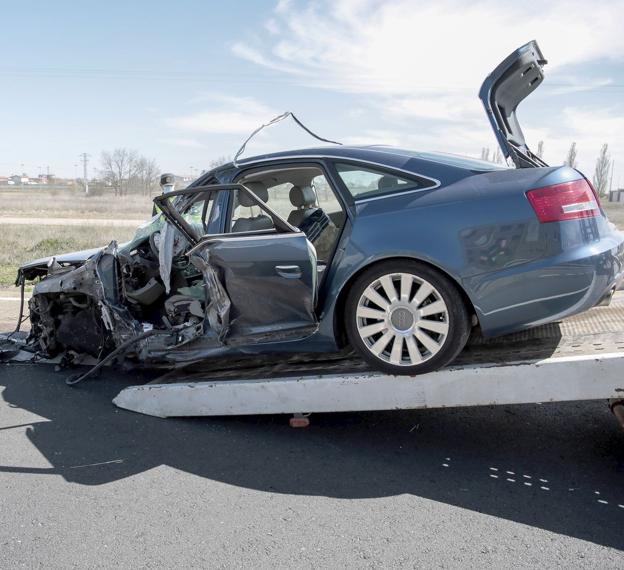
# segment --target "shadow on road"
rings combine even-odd
[[[48,366],[1,366],[0,383],[3,399],[10,405],[23,408],[47,419],[27,428],[27,437],[45,457],[52,467],[0,466],[0,474],[48,473],[82,485],[102,485],[163,465],[236,486],[277,493],[315,495],[348,499],[392,496],[407,493],[624,550],[624,438],[603,402],[378,413],[322,414],[313,416],[310,429],[290,430],[285,416],[184,419],[156,419],[116,409],[110,401],[125,385],[138,382],[136,377],[108,371],[106,376],[71,389],[64,385],[64,375],[53,373]],[[0,451],[3,431],[20,427],[3,425],[0,431]]]

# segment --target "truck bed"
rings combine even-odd
[[[294,356],[267,355],[217,359],[181,370],[172,371],[145,385],[125,388],[113,402],[123,408],[160,417],[185,416],[327,412],[527,403],[592,399],[615,399],[624,397],[624,380],[621,373],[624,362],[624,292],[618,292],[609,307],[600,307],[566,320],[495,339],[485,339],[477,334],[473,335],[466,348],[449,367],[427,374],[415,376],[393,376],[372,370],[351,352],[329,355],[305,354]]]

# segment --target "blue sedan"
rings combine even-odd
[[[377,146],[359,147],[336,146],[277,153],[237,161],[208,172],[185,190],[166,193],[154,200],[161,213],[128,244],[31,262],[20,269],[18,282],[39,278],[30,303],[31,329],[29,343],[48,355],[71,351],[130,357],[147,364],[176,366],[223,354],[334,351],[349,343],[372,367],[394,374],[420,374],[451,363],[476,327],[486,336],[502,335],[557,320],[607,301],[623,278],[624,238],[606,218],[594,188],[583,174],[568,166],[548,166],[528,148],[516,116],[517,105],[542,83],[545,60],[534,41],[511,54],[484,82],[480,95],[505,157],[515,168],[454,156]]]

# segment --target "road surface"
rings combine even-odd
[[[12,225],[45,226],[91,226],[114,227],[138,227],[145,223],[145,219],[140,220],[126,219],[73,218],[45,217],[39,218],[35,217],[0,216],[0,224]]]
[[[69,389],[49,365],[0,365],[0,568],[192,568],[529,568],[534,567],[623,568],[624,560],[624,435],[602,402],[592,402],[448,410],[314,415],[309,429],[293,430],[283,416],[206,419],[158,419],[116,409],[109,401],[123,387],[141,378],[109,369],[104,376]]]

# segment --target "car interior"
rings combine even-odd
[[[304,232],[316,250],[321,271],[329,262],[346,219],[345,211],[320,167],[309,167],[292,167],[258,171],[246,175],[237,181],[248,188],[290,224]],[[233,202],[231,232],[253,231],[273,228],[273,223],[270,217],[262,213],[259,207],[251,203],[247,195],[237,192]]]
[[[288,223],[301,230],[316,249],[318,274],[321,278],[330,261],[346,219],[345,211],[319,166],[293,167],[253,171],[236,181],[244,185]],[[169,292],[165,291],[160,272],[159,255],[161,237],[160,232],[155,232],[130,252],[122,254],[121,263],[127,302],[132,313],[143,322],[151,322],[158,326],[165,319],[170,325],[188,321],[190,315],[199,320],[205,298],[202,273],[191,264],[185,254],[189,246],[188,242],[178,231],[174,231]],[[274,228],[273,219],[265,212],[245,192],[235,192],[229,218],[229,231],[233,233],[267,231]],[[181,216],[198,236],[208,235],[210,221],[218,215],[213,192],[202,192],[192,198],[181,212]]]

